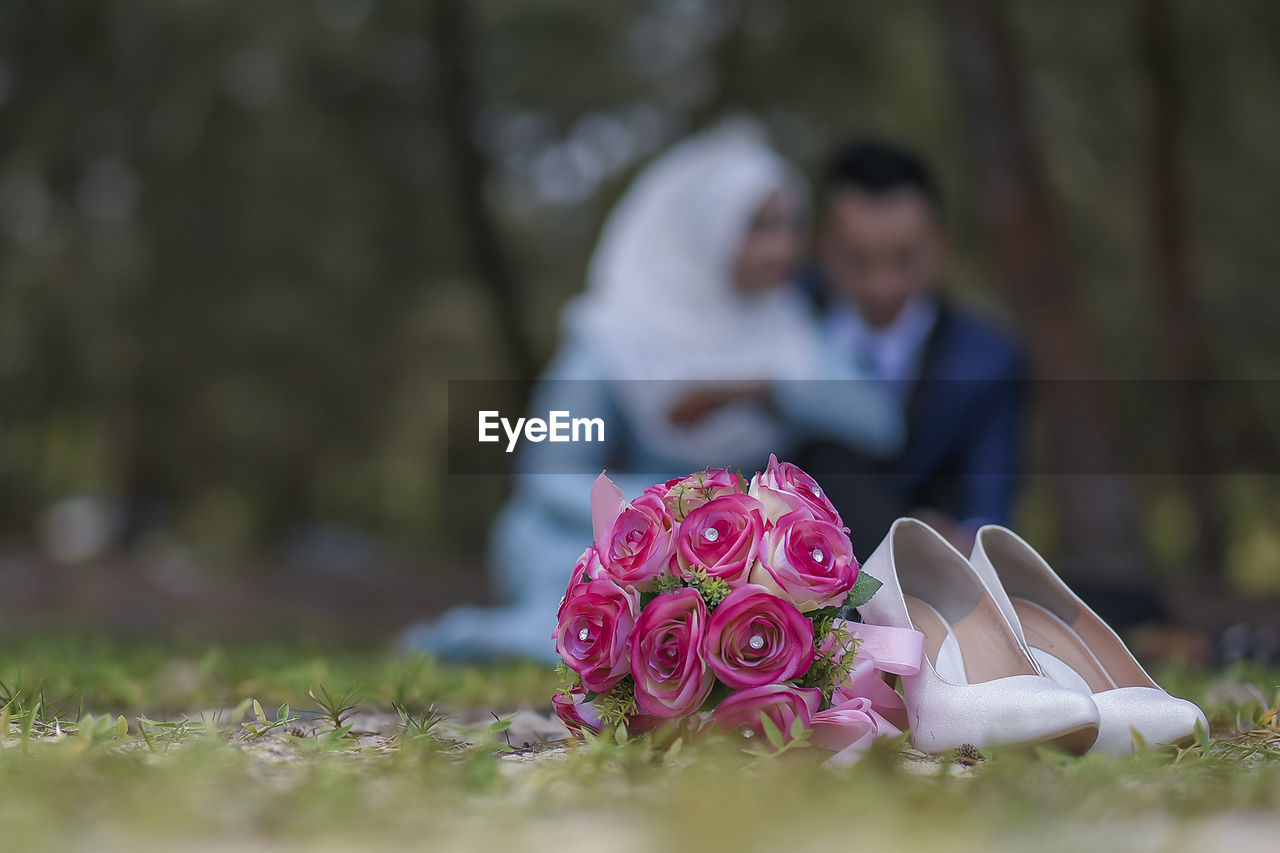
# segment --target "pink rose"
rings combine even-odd
[[[684,477],[675,477],[664,482],[652,485],[643,490],[643,495],[649,495],[651,494],[664,501],[668,491],[678,483],[685,479]]]
[[[578,559],[574,567],[565,596],[561,600],[558,612],[558,617],[563,614],[565,605],[574,588],[581,583],[607,576],[600,562],[598,553],[594,546],[589,546]]]
[[[768,521],[775,521],[784,515],[799,509],[804,509],[815,518],[825,520],[843,529],[843,523],[838,513],[815,480],[796,465],[780,461],[771,453],[766,471],[754,475],[747,493],[760,500],[765,508],[765,516]]]
[[[676,551],[682,571],[687,572],[696,566],[704,567],[709,575],[722,579],[734,587],[745,583],[756,563],[758,547],[764,530],[762,507],[758,501],[744,494],[729,494],[710,500],[690,512],[679,527]]]
[[[792,602],[802,613],[842,602],[857,581],[858,568],[849,538],[842,529],[830,522],[813,518],[806,510],[801,509],[785,515],[765,531],[759,549],[760,562],[749,579]]]
[[[581,736],[584,731],[598,733],[606,724],[598,718],[594,701],[586,700],[586,690],[578,686],[567,696],[557,693],[552,698],[553,709],[557,716],[573,734]],[[640,733],[655,730],[665,721],[661,718],[640,714],[634,714],[625,722],[628,733]]]
[[[623,500],[621,491],[602,473],[592,488],[591,503],[596,548],[604,570],[624,587],[640,590],[648,589],[668,564],[674,548],[675,522],[663,501],[653,493],[644,494],[633,502]]]
[[[741,690],[796,678],[808,670],[814,658],[813,625],[790,603],[776,596],[761,585],[747,585],[733,590],[716,608],[709,620],[705,646],[706,660],[720,680],[732,688]]]
[[[609,689],[628,673],[628,642],[636,623],[639,607],[638,594],[630,590],[625,590],[609,578],[601,578],[580,584],[570,590],[561,611],[555,635],[558,653],[569,667],[578,674],[587,689],[602,692]]]
[[[589,545],[576,562],[571,577],[569,585],[569,590],[579,583],[599,578],[607,575],[600,561],[599,554],[594,545]]]
[[[643,713],[666,718],[687,716],[695,711],[707,697],[714,682],[714,674],[707,665],[702,652],[707,620],[706,607],[699,593],[690,587],[660,595],[645,607],[636,624],[632,639],[630,662],[637,704]]]
[[[708,718],[707,725],[746,739],[758,739],[766,744],[762,720],[766,715],[776,725],[786,742],[790,742],[792,723],[799,718],[804,729],[812,729],[812,716],[818,712],[822,698],[822,692],[815,688],[796,688],[785,684],[773,683],[736,692],[721,701]]]
[[[693,510],[721,496],[732,494],[742,494],[744,489],[739,477],[725,468],[709,468],[703,471],[696,472],[686,477],[668,481],[661,487],[663,500],[671,511],[676,521],[681,521]]]
[[[578,687],[569,697],[557,692],[552,698],[553,709],[557,716],[573,734],[581,736],[585,732],[597,733],[602,727],[602,723],[596,715],[593,703],[585,699],[586,691]]]

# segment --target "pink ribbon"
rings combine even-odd
[[[834,692],[833,707],[813,714],[811,744],[834,753],[827,761],[837,767],[855,763],[878,737],[898,737],[907,726],[905,707],[899,694],[883,680],[880,673],[913,674],[919,671],[923,657],[923,634],[912,629],[870,625],[839,620],[836,624],[861,641],[856,651],[857,659],[848,684]]]

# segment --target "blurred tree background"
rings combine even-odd
[[[559,307],[581,287],[588,253],[606,210],[644,159],[727,110],[752,109],[768,123],[780,148],[813,174],[830,143],[855,131],[902,138],[934,158],[943,177],[955,241],[950,287],[1023,329],[1042,378],[1271,380],[1280,368],[1277,216],[1280,192],[1280,7],[1268,0],[1213,4],[1168,0],[1097,3],[900,0],[894,4],[749,0],[313,0],[267,4],[225,0],[1,0],[0,14],[0,537],[9,548],[73,560],[175,540],[224,564],[281,547],[311,529],[338,529],[392,544],[426,572],[443,556],[474,566],[501,483],[448,478],[445,445],[447,379],[534,376],[555,345]],[[1156,449],[1190,460],[1161,477],[1036,478],[1025,505],[1029,525],[1066,543],[1094,535],[1100,552],[1139,553],[1169,574],[1251,593],[1280,591],[1276,446],[1268,401],[1229,383],[1167,382],[1172,421],[1109,404],[1101,382],[1084,408],[1042,412],[1037,453],[1061,455],[1060,473],[1080,451],[1136,472]],[[1229,436],[1247,435],[1261,476],[1221,478]],[[101,528],[66,546],[56,540],[78,522]]]

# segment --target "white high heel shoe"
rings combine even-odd
[[[885,539],[861,569],[884,584],[859,612],[867,624],[913,628],[924,633],[925,660],[917,674],[901,677],[913,745],[926,753],[940,754],[966,743],[978,747],[1012,744],[1049,743],[1079,755],[1092,745],[1098,733],[1099,713],[1090,697],[1060,686],[1041,673],[969,561],[928,524],[906,517],[895,521]]]
[[[1062,581],[1044,559],[1018,535],[1003,527],[989,524],[978,531],[971,560],[974,570],[983,578],[1009,622],[1028,646],[1039,668],[1061,685],[1091,696],[1100,714],[1099,736],[1091,751],[1126,754],[1134,750],[1134,731],[1148,744],[1184,743],[1193,736],[1197,723],[1208,727],[1204,713],[1194,703],[1168,694],[1146,672],[1115,632]]]

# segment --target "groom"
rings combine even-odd
[[[866,558],[898,515],[912,514],[931,523],[966,555],[981,523],[1009,523],[1017,486],[1024,410],[1025,363],[1014,340],[953,301],[940,286],[948,244],[940,191],[929,166],[913,151],[887,142],[865,140],[850,143],[835,152],[820,190],[814,266],[804,283],[841,351],[902,401],[906,422],[906,442],[892,459],[873,460],[854,448],[830,442],[812,442],[801,449],[799,463],[820,479],[853,532],[855,552]]]

